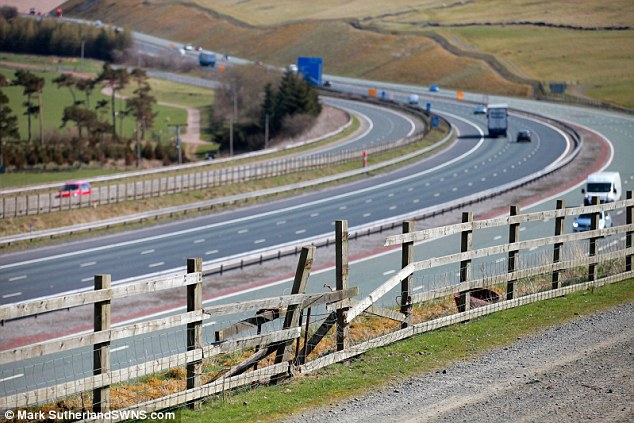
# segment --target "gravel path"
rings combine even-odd
[[[540,335],[520,340],[512,346],[502,348],[472,361],[461,362],[450,368],[404,381],[363,397],[344,401],[325,408],[305,412],[286,423],[355,422],[526,422],[634,422],[634,384],[633,373],[634,355],[634,304],[628,304],[551,329]]]

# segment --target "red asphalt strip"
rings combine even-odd
[[[523,201],[519,206],[527,206],[546,198],[552,197],[563,191],[582,183],[586,179],[588,174],[598,171],[605,166],[610,152],[609,144],[606,138],[592,131],[600,142],[600,152],[592,167],[583,172],[578,173],[576,178],[569,180],[567,184],[547,191]],[[62,337],[85,331],[93,330],[93,325],[85,325],[77,328],[52,333],[18,337],[6,340],[0,346],[0,351],[3,351]],[[203,297],[203,301],[209,300],[242,291],[275,283],[285,279],[292,279],[295,275],[291,273],[285,276],[266,279],[227,289]],[[136,313],[120,316],[113,319],[112,323],[116,323],[129,320],[186,306],[186,302],[183,301],[149,309]],[[393,249],[400,247],[394,246],[374,250],[349,257],[351,262],[372,256]],[[478,219],[483,220],[508,213],[508,209],[501,208],[478,216]],[[312,270],[316,271],[333,267],[335,263],[329,263]],[[579,132],[589,132],[582,128],[576,127]]]

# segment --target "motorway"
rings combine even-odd
[[[497,187],[540,171],[561,159],[570,148],[568,140],[554,128],[521,117],[510,117],[510,126],[512,134],[520,128],[530,128],[535,134],[534,142],[521,144],[501,139],[483,139],[484,117],[471,118],[469,107],[463,107],[445,115],[459,133],[459,139],[451,147],[429,159],[388,174],[370,177],[357,182],[292,198],[176,223],[45,248],[0,256],[0,305],[59,293],[92,288],[93,274],[110,273],[114,281],[183,267],[187,257],[202,257],[206,261],[221,261],[253,250],[268,249],[294,242],[301,245],[302,240],[331,233],[335,219],[347,219],[352,227],[404,214]],[[377,136],[386,139],[399,139],[411,131],[411,120],[390,112],[381,117],[384,121],[366,135],[370,144]]]
[[[431,102],[433,110],[450,120],[461,136],[450,148],[435,156],[403,169],[384,175],[372,176],[361,181],[288,199],[137,231],[14,254],[0,256],[0,290],[5,304],[57,292],[91,287],[93,273],[112,273],[114,281],[134,275],[181,267],[187,257],[202,256],[204,260],[218,260],[242,252],[276,245],[332,232],[334,219],[347,219],[351,227],[400,215],[487,189],[539,171],[560,159],[569,147],[565,138],[553,128],[516,116],[510,118],[511,133],[524,128],[531,129],[537,136],[533,143],[523,144],[483,138],[485,119],[471,114],[473,106],[445,101],[456,94],[440,92],[423,100]],[[634,155],[634,119],[628,116],[589,109],[548,104],[526,100],[491,97],[489,102],[506,102],[518,109],[539,113],[581,125],[605,136],[611,143],[613,151],[608,160],[606,169],[620,171],[624,182],[624,191],[631,190],[634,177],[631,160]],[[59,382],[90,373],[91,351],[87,348],[72,356],[56,355],[17,366],[3,366],[0,370],[0,395]],[[184,338],[182,331],[149,339],[143,338],[113,345],[113,367],[117,368],[183,350]],[[363,296],[376,287],[400,267],[400,252],[387,251],[381,254],[352,262],[350,272],[351,286],[360,286]],[[290,284],[290,280],[281,280],[261,288],[207,300],[206,304],[270,297],[285,291]],[[416,246],[416,258],[455,252],[456,240],[450,239],[439,243],[424,243]],[[333,281],[333,269],[325,269],[311,273],[310,290],[323,290],[322,285]],[[433,288],[436,279],[445,280],[443,275],[418,275],[415,280],[415,290]],[[402,93],[414,92],[425,95],[421,88],[367,82],[366,85]],[[580,204],[579,185],[558,196],[571,204]],[[222,323],[207,322],[204,340],[209,341]],[[537,202],[529,211],[553,208],[551,203]],[[528,225],[524,237],[538,237],[540,231]],[[492,230],[485,243],[494,243],[502,234]],[[467,100],[480,101],[481,95],[466,93]],[[349,85],[351,81],[333,78],[334,82]],[[364,86],[363,81],[353,81],[356,86]]]

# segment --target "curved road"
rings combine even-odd
[[[536,134],[533,143],[519,144],[502,139],[483,139],[484,119],[477,117],[474,122],[452,113],[446,115],[458,131],[459,138],[450,148],[424,161],[388,174],[366,178],[361,181],[288,199],[170,224],[30,251],[0,256],[0,304],[12,303],[59,293],[93,288],[93,274],[110,273],[114,282],[127,278],[182,268],[187,257],[202,257],[205,262],[218,261],[253,250],[268,248],[330,233],[335,220],[346,218],[351,227],[393,217],[490,189],[542,170],[560,158],[569,148],[567,140],[553,128],[519,117],[510,117],[510,129],[529,128]],[[398,114],[386,114],[392,117],[390,136],[402,137],[402,132],[393,128],[406,126]],[[461,115],[471,118],[470,109],[462,107]]]

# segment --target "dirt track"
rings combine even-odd
[[[356,398],[315,410],[305,411],[286,423],[316,423],[336,421],[349,423],[380,422],[433,423],[464,422],[605,422],[634,422],[634,382],[632,364],[634,349],[634,304],[628,304],[616,308],[608,312],[582,318],[500,349],[473,360],[461,362],[450,368],[406,380],[360,398]]]

